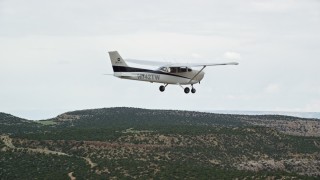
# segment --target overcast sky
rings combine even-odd
[[[66,111],[85,109],[121,106],[138,107],[155,109],[208,110],[248,110],[271,111],[320,111],[320,0],[198,0],[163,0],[159,1],[145,0],[119,0],[115,1],[101,0],[27,0],[0,0],[0,112],[10,113],[24,118],[33,119],[51,118]],[[205,76],[200,85],[195,85],[197,94],[185,94],[180,86],[168,86],[162,94],[158,89],[160,84],[125,80],[102,74],[113,72],[107,51],[116,50],[125,58],[182,62],[219,62],[238,61],[240,66],[231,66],[209,67],[205,69]]]

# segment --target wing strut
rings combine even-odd
[[[205,64],[202,69],[192,78],[190,80],[188,83],[192,83],[191,82],[197,75],[201,73],[206,66]]]

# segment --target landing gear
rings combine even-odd
[[[193,87],[193,83],[191,86],[191,90],[189,87],[185,87],[185,89],[181,84],[177,84],[183,89],[184,89],[184,91],[187,95],[190,91],[190,89],[192,94],[193,92],[193,95],[196,91],[197,90]],[[160,91],[163,92],[164,92],[166,87],[168,84],[163,84],[165,85],[161,85],[159,88]]]
[[[192,93],[195,93],[196,91],[197,90],[193,87],[193,83],[191,86],[192,89],[191,90]]]
[[[159,88],[159,89],[161,92],[165,91],[165,86],[161,85]]]
[[[165,91],[165,87],[169,84],[165,84],[165,86],[163,85],[160,86],[159,89],[161,92]]]
[[[187,95],[190,91],[190,90],[187,86],[184,90],[184,91]]]
[[[190,88],[189,87],[185,87],[185,89],[181,84],[177,84],[183,89],[184,89],[184,91],[187,95],[190,91]],[[194,93],[196,92],[196,90],[193,86],[193,84],[191,84],[191,92]]]

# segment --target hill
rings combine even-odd
[[[320,177],[320,121],[316,119],[307,119],[288,116],[271,115],[259,116],[217,114],[186,111],[164,110],[152,110],[133,108],[106,108],[68,112],[51,119],[40,121],[29,121],[6,114],[0,114],[0,132],[1,136],[0,147],[0,177],[7,179],[28,179],[32,177],[51,179],[64,178],[96,179],[101,178],[160,178],[164,179],[181,178],[201,179],[208,178],[222,178],[226,179],[239,178],[253,179],[266,178],[275,179],[279,178],[288,179],[315,179]]]
[[[278,115],[293,116],[297,117],[306,118],[320,119],[320,112],[300,112],[276,111],[241,111],[223,110],[214,110],[210,111],[204,111],[207,112],[223,114],[236,114],[253,115]]]

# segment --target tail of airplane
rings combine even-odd
[[[124,67],[128,67],[128,65],[126,63],[117,51],[110,51],[109,53],[108,51],[110,58],[113,68],[120,66]]]

